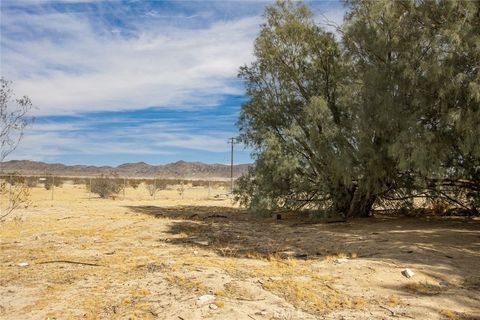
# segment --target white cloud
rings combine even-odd
[[[225,152],[228,148],[227,138],[232,134],[228,132],[206,132],[200,133],[192,132],[188,125],[183,126],[176,123],[162,122],[144,123],[140,121],[118,127],[111,126],[122,119],[102,119],[95,121],[88,119],[67,123],[35,123],[28,127],[19,147],[5,160],[14,159],[28,159],[42,161],[50,161],[64,155],[96,155],[100,157],[108,155],[168,155],[177,154],[184,149],[220,153]],[[108,134],[92,129],[96,127],[107,127]]]
[[[36,113],[41,115],[64,114],[97,111],[111,111],[140,109],[151,106],[162,106],[202,104],[213,105],[224,94],[242,94],[241,86],[232,84],[239,66],[251,60],[253,43],[260,21],[260,17],[249,17],[236,20],[217,22],[204,29],[177,29],[160,24],[150,24],[140,25],[134,37],[121,37],[114,33],[96,30],[91,22],[81,15],[53,12],[32,14],[20,13],[10,16],[4,15],[2,24],[7,26],[9,33],[2,36],[2,75],[14,82],[13,86],[17,94],[27,94],[38,108]],[[47,35],[22,39],[12,36],[13,32],[25,32],[26,28]]]

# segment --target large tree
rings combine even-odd
[[[242,141],[254,149],[255,166],[248,175],[239,181],[239,199],[253,209],[264,210],[283,208],[299,208],[306,205],[322,207],[333,206],[336,210],[344,212],[349,209],[354,188],[354,180],[356,163],[351,114],[343,97],[348,97],[347,69],[343,61],[340,48],[333,35],[324,31],[314,23],[311,12],[302,3],[281,2],[267,8],[265,14],[267,22],[263,25],[255,44],[256,62],[241,68],[240,75],[245,80],[250,100],[243,105],[239,123]]]
[[[380,189],[387,187],[381,195],[391,192],[396,193],[433,191],[432,197],[442,197],[460,203],[471,198],[470,208],[475,211],[477,206],[480,176],[480,146],[478,142],[480,131],[480,3],[470,1],[376,1],[355,0],[347,2],[349,10],[343,29],[343,44],[347,55],[352,61],[350,75],[356,78],[361,87],[358,98],[351,101],[359,106],[356,112],[361,133],[360,148],[366,155],[378,160],[371,168],[367,168],[368,177]],[[377,163],[383,163],[379,170],[375,170]],[[465,190],[474,192],[459,192]]]
[[[455,182],[462,178],[478,181],[478,145],[475,141],[479,128],[478,65],[478,5],[470,2],[442,3],[414,1],[349,1],[345,24],[339,30],[343,39],[339,41],[314,23],[311,13],[305,5],[281,1],[265,10],[266,20],[255,43],[255,60],[251,65],[242,67],[240,73],[246,84],[249,101],[243,105],[239,123],[242,141],[254,149],[255,166],[250,173],[239,181],[238,199],[253,209],[266,210],[299,208],[305,206],[331,210],[346,216],[368,216],[375,201],[380,198],[423,192],[434,181],[443,181],[450,176]]]

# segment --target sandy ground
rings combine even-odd
[[[55,190],[55,200],[51,201],[51,192],[40,188],[33,188],[31,205],[0,225],[0,319],[294,319],[480,319],[480,220],[459,218],[394,218],[380,217],[343,223],[327,224],[290,218],[279,221],[267,218],[256,218],[232,206],[230,200],[213,196],[225,191],[203,189],[187,189],[182,198],[176,190],[161,191],[153,201],[143,189],[129,189],[115,200],[90,199],[83,186],[66,185]],[[407,267],[415,272],[415,276],[407,280],[401,273]],[[214,300],[199,303],[198,298],[204,295],[214,295]],[[26,261],[29,266],[18,266]]]

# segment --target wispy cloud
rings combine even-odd
[[[58,161],[67,155],[73,159],[68,162],[79,163],[86,162],[79,160],[87,156],[95,155],[97,159],[88,163],[103,163],[98,159],[114,158],[113,163],[118,164],[133,159],[130,161],[144,161],[148,158],[155,163],[161,163],[185,158],[189,154],[191,160],[199,160],[208,155],[216,162],[226,162],[228,150],[227,139],[236,133],[231,129],[231,122],[235,120],[235,115],[228,111],[216,116],[210,115],[208,111],[198,112],[189,111],[190,115],[180,115],[181,111],[172,112],[159,110],[143,110],[140,117],[132,117],[132,112],[122,113],[104,113],[93,115],[81,115],[71,116],[64,119],[51,119],[51,117],[42,117],[27,129],[25,137],[20,146],[9,159],[31,159],[45,161]],[[248,162],[248,152],[242,152],[240,147],[240,161]],[[199,124],[194,124],[189,120],[193,117],[197,120]],[[215,126],[211,127],[211,120],[217,121]]]
[[[2,19],[2,71],[5,77],[14,80],[16,92],[28,94],[38,108],[37,114],[69,114],[81,112],[143,109],[152,106],[170,106],[215,105],[223,95],[241,93],[242,87],[233,80],[239,66],[251,60],[252,54],[252,44],[260,22],[260,17],[249,17],[215,22],[203,29],[175,28],[164,24],[162,19],[148,19],[148,23],[135,22],[135,33],[128,37],[117,35],[114,30],[100,30],[91,16],[47,10],[32,12],[18,12],[13,15],[3,14]]]
[[[128,161],[146,161],[161,163],[180,159],[227,163],[229,157],[227,138],[237,135],[235,126],[240,104],[245,98],[243,85],[236,77],[239,66],[252,61],[253,43],[262,22],[263,7],[272,1],[188,1],[58,0],[4,0],[0,2],[1,52],[0,59],[2,76],[13,81],[14,91],[20,95],[26,94],[32,99],[38,121],[28,129],[20,147],[10,158],[76,163],[117,164]],[[316,21],[330,31],[334,31],[329,22],[341,23],[344,11],[342,5],[336,1],[308,1],[314,12]],[[236,153],[238,162],[249,162],[248,150]]]

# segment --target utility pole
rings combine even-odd
[[[230,171],[231,188],[230,190],[232,194],[233,192],[233,184],[234,186],[233,177],[233,162],[234,164],[233,155],[235,140],[235,138],[231,138],[230,137],[229,142],[231,145],[231,160]]]
[[[124,181],[123,192],[123,200],[125,200],[125,195],[126,183],[127,179],[124,177]]]
[[[12,175],[10,175],[9,188],[9,206],[11,207],[13,206],[12,189]]]
[[[51,188],[52,192],[51,196],[51,200],[54,200],[54,196],[55,182],[55,177],[56,176],[52,175],[52,184]]]
[[[154,184],[153,188],[154,188],[153,194],[152,197],[153,195],[153,200],[155,200],[156,193],[157,189],[157,181],[155,176],[154,180]]]

